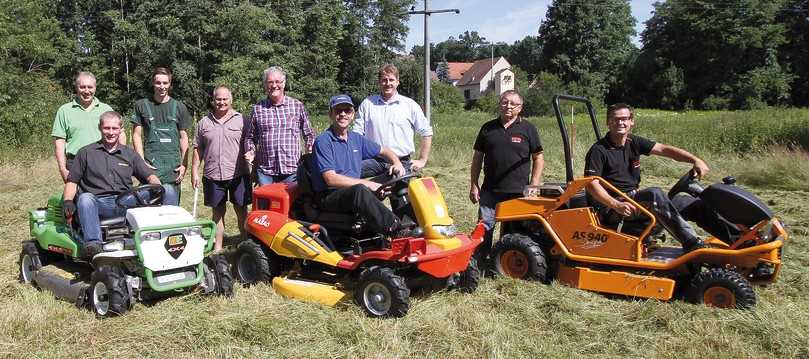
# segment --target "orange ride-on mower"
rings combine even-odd
[[[404,238],[393,238],[370,232],[354,213],[335,213],[319,211],[315,206],[308,181],[299,169],[298,184],[271,184],[256,189],[253,194],[253,207],[246,220],[246,227],[251,237],[238,245],[235,266],[237,278],[247,284],[263,281],[271,281],[273,288],[282,296],[320,303],[332,306],[352,296],[368,315],[374,317],[402,317],[408,312],[411,289],[426,287],[454,288],[466,292],[475,291],[479,281],[479,272],[472,254],[482,240],[483,226],[479,223],[471,236],[457,234],[443,197],[433,178],[412,178],[407,186],[404,178],[398,178],[382,185],[380,193],[388,191],[406,193],[416,215],[419,228],[414,230],[415,236]]]
[[[781,249],[788,236],[782,224],[765,204],[749,192],[735,185],[731,177],[702,189],[689,172],[668,193],[686,218],[691,205],[700,205],[710,210],[711,221],[692,218],[712,235],[704,241],[708,246],[684,254],[681,248],[655,245],[651,235],[656,227],[656,217],[602,178],[597,177],[573,178],[570,141],[559,107],[559,99],[581,102],[587,106],[596,136],[600,138],[595,112],[587,99],[570,96],[555,96],[554,103],[565,152],[567,183],[543,184],[528,196],[500,203],[496,211],[497,220],[511,229],[494,247],[495,268],[502,275],[517,278],[544,281],[554,278],[569,286],[599,292],[646,298],[669,300],[677,293],[682,294],[690,301],[714,307],[750,309],[756,305],[756,295],[750,283],[768,283],[776,280],[781,266]],[[609,213],[600,213],[588,204],[585,192],[588,183],[597,179],[613,195],[631,203],[640,210],[640,218],[611,220]]]

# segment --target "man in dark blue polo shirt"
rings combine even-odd
[[[160,184],[159,180],[141,157],[134,150],[118,143],[122,128],[122,120],[120,114],[112,110],[101,114],[99,121],[99,129],[101,133],[101,140],[81,148],[77,153],[68,175],[63,194],[63,211],[69,219],[77,209],[83,236],[77,239],[81,247],[82,256],[89,259],[101,251],[101,241],[100,219],[117,217],[125,214],[125,210],[116,204],[117,195],[133,188],[132,176],[136,177],[142,182]],[[82,190],[74,204],[78,189]]]
[[[640,189],[641,173],[640,156],[652,154],[669,158],[679,162],[692,163],[694,172],[700,177],[708,173],[709,168],[703,160],[685,150],[653,141],[629,133],[634,125],[634,112],[631,106],[618,102],[607,109],[607,124],[610,131],[592,146],[586,155],[584,176],[600,176],[652,212],[660,223],[681,243],[685,252],[704,247],[703,243],[689,223],[684,220],[667,196],[660,188],[654,187]],[[630,203],[615,198],[597,181],[592,181],[587,188],[588,194],[602,205],[614,210],[618,214],[625,217],[637,214],[637,209]]]
[[[354,108],[350,97],[346,95],[338,95],[331,98],[329,114],[332,123],[330,127],[315,139],[313,148],[314,158],[311,169],[313,190],[319,195],[321,208],[328,211],[358,213],[375,232],[394,236],[401,228],[399,221],[390,209],[377,199],[373,192],[379,188],[380,184],[369,180],[361,179],[362,160],[381,156],[391,163],[389,174],[403,175],[405,171],[397,156],[388,148],[383,147],[357,133],[348,130],[354,116]]]

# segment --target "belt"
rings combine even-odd
[[[66,154],[66,159],[71,160],[75,158],[75,155],[73,154],[68,154],[70,153]]]

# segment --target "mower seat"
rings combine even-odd
[[[304,201],[303,210],[305,218],[309,222],[320,224],[330,230],[336,230],[344,232],[352,232],[362,227],[362,222],[355,213],[347,212],[340,212],[322,211],[314,205],[314,198],[306,198]]]
[[[329,230],[334,230],[354,233],[362,229],[363,223],[355,213],[347,212],[338,212],[322,211],[317,204],[318,200],[311,184],[311,174],[310,167],[315,155],[311,153],[303,154],[298,165],[297,174],[299,197],[302,203],[303,215],[306,221],[319,224],[325,227]]]

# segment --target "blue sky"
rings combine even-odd
[[[492,42],[505,42],[510,44],[529,35],[536,36],[540,24],[544,17],[551,0],[536,0],[532,1],[514,0],[430,0],[430,9],[445,9],[460,8],[461,14],[447,13],[437,14],[430,16],[430,42],[435,43],[444,41],[450,36],[457,37],[466,30],[477,31],[479,35]],[[639,36],[644,27],[643,23],[651,17],[653,0],[631,0],[632,14],[637,21],[636,30]],[[415,45],[421,45],[423,41],[423,15],[412,15],[408,24],[410,29],[406,41],[407,53]],[[418,0],[416,4],[416,10],[423,10],[424,4],[423,0]],[[636,44],[640,41],[636,38]]]

